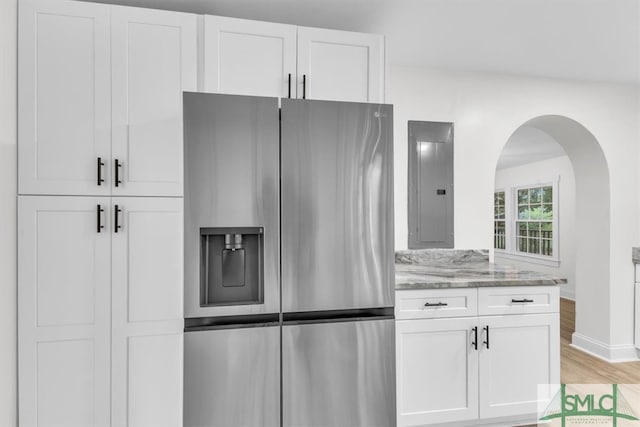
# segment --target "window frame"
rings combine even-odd
[[[549,180],[542,180],[530,183],[514,185],[505,190],[505,201],[506,241],[504,250],[494,248],[495,253],[502,257],[513,259],[517,261],[529,262],[543,265],[556,267],[560,265],[559,224],[559,185],[560,175]],[[518,238],[517,233],[518,211],[518,201],[517,196],[519,190],[543,187],[552,187],[552,211],[553,215],[552,222],[552,255],[550,256],[518,251]],[[494,194],[504,189],[494,189]]]
[[[506,253],[509,245],[508,238],[509,233],[508,229],[509,225],[509,212],[508,214],[509,209],[508,202],[509,198],[507,189],[503,188],[499,188],[494,190],[494,202],[493,206],[494,212],[493,218],[494,226],[494,233],[493,231],[494,238],[494,242],[493,247],[494,251],[501,253]],[[505,247],[503,248],[495,248],[495,240],[496,236],[495,229],[495,221],[504,221],[505,225],[505,235],[504,233]],[[504,193],[504,203],[505,213],[504,218],[500,219],[495,216],[495,195],[500,192]]]

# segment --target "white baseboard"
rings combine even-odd
[[[616,363],[634,361],[640,360],[634,344],[614,345],[610,345],[575,332],[572,335],[572,341],[571,346],[579,350],[598,358],[610,363]]]

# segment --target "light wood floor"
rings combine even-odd
[[[567,299],[560,299],[560,329],[561,351],[561,382],[565,384],[640,384],[640,362],[619,363],[611,364],[585,353],[570,346],[571,336],[575,329],[575,302]]]
[[[561,383],[568,384],[640,384],[640,362],[619,363],[611,364],[574,348],[570,346],[571,336],[575,329],[575,302],[571,300],[560,298],[560,330],[561,352]],[[519,427],[536,427],[543,424],[536,424]]]

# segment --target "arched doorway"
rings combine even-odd
[[[575,263],[575,296],[576,306],[575,331],[572,336],[572,344],[581,349],[589,351],[594,342],[607,342],[609,337],[611,310],[609,302],[610,260],[610,200],[609,171],[606,159],[599,143],[593,134],[578,122],[568,117],[556,115],[544,115],[529,120],[513,131],[512,135],[526,129],[541,133],[559,144],[570,161],[575,183],[575,218],[565,218],[564,220],[573,221],[572,228],[574,236],[573,246]],[[545,243],[543,237],[540,244]]]

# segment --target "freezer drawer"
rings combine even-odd
[[[282,312],[351,309],[394,306],[394,270],[392,116],[392,105],[282,99],[281,157],[281,194]]]
[[[184,427],[280,426],[280,326],[275,326],[232,329],[193,331],[185,333],[184,384]]]
[[[394,319],[284,325],[282,331],[283,349],[283,427],[321,426],[394,426],[396,422],[395,395],[395,366]]]

